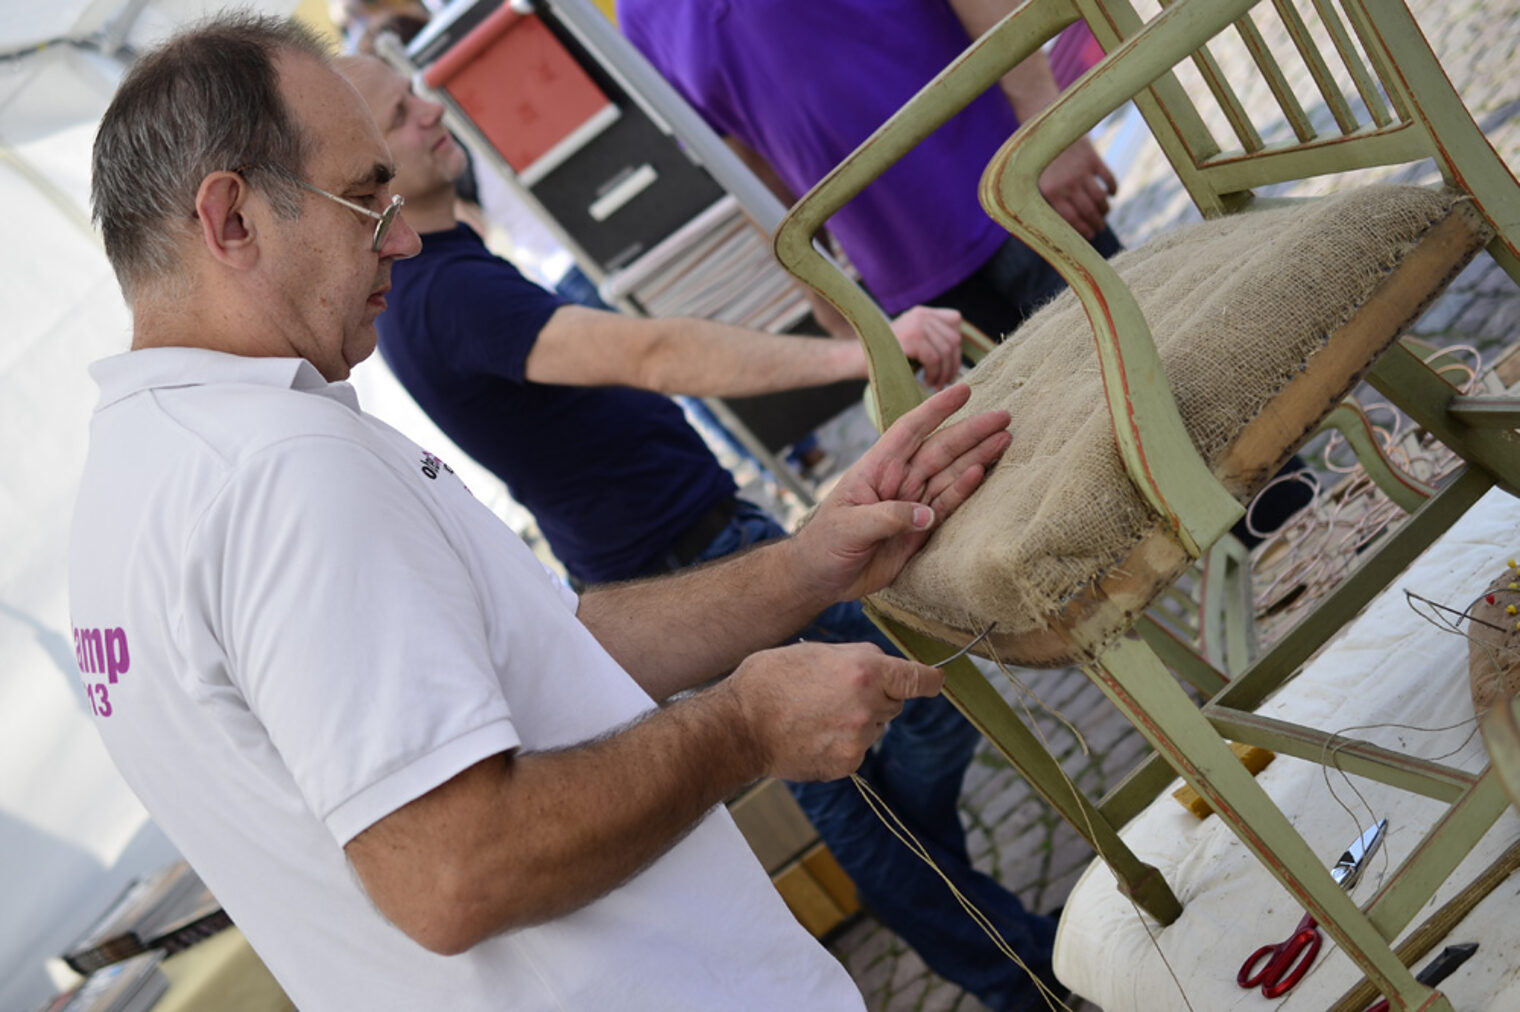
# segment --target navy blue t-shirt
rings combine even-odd
[[[542,328],[563,302],[490,252],[472,229],[462,224],[449,231],[424,235],[421,255],[393,264],[389,309],[378,318],[381,352],[393,372],[421,407],[460,448],[505,481],[514,499],[533,513],[556,556],[572,576],[589,584],[648,574],[668,552],[673,541],[715,504],[735,494],[735,485],[675,403],[660,394],[620,387],[576,387],[534,383],[525,378],[526,360]]]

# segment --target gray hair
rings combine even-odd
[[[92,164],[92,214],[121,287],[129,299],[140,283],[166,277],[176,266],[180,231],[194,218],[194,200],[202,180],[213,171],[266,168],[264,190],[277,215],[299,217],[301,196],[293,179],[301,176],[309,144],[282,99],[275,60],[283,53],[303,53],[326,62],[330,52],[318,35],[294,21],[231,11],[196,24],[137,61],[128,71],[103,117],[94,144]]]

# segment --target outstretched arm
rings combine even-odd
[[[699,396],[746,396],[820,385],[867,376],[863,349],[857,342],[765,334],[706,320],[687,318],[635,318],[573,305],[557,309],[540,333],[526,363],[526,377],[534,382],[581,386],[623,385],[665,393]],[[955,377],[960,357],[959,313],[953,310],[916,307],[900,316],[893,327],[908,357],[922,364],[929,385],[940,388]]]
[[[830,604],[863,596],[889,583],[932,530],[959,506],[1010,442],[1007,412],[997,411],[973,416],[936,431],[969,397],[969,388],[959,385],[935,395],[898,421],[844,476],[797,535],[709,565],[653,580],[593,589],[582,598],[578,616],[619,663],[657,700],[726,673],[750,652],[783,642]]]
[[[795,779],[833,779],[850,773],[905,699],[938,693],[943,678],[934,668],[884,655],[873,646],[808,644],[756,654],[720,685],[673,704],[599,740],[555,752],[494,755],[372,825],[348,843],[345,852],[377,909],[418,943],[442,955],[462,952],[496,933],[549,920],[584,906],[630,878],[674,845],[708,810],[763,774]]]

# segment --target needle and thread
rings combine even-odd
[[[963,656],[988,637],[997,624],[993,622],[961,648],[943,660],[932,665],[934,667],[942,667],[958,659]]]

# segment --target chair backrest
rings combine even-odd
[[[803,247],[826,219],[891,163],[992,84],[1004,72],[1076,20],[1085,20],[1097,41],[1111,54],[1143,33],[1158,34],[1158,21],[1179,21],[1182,47],[1170,60],[1151,49],[1145,61],[1154,66],[1134,100],[1193,200],[1207,218],[1239,208],[1256,188],[1308,177],[1433,158],[1447,184],[1469,193],[1499,234],[1491,251],[1512,275],[1520,279],[1520,203],[1513,199],[1515,181],[1468,113],[1406,6],[1395,0],[1164,0],[1159,13],[1144,19],[1129,0],[1033,0],[974,43],[963,58],[928,84],[904,111],[888,122],[798,204],[776,236],[778,258],[792,270],[809,259]],[[908,390],[906,370],[884,362],[896,348],[864,295],[829,283],[823,288],[866,337],[876,379],[885,387]],[[1226,80],[1212,47],[1244,44],[1260,74],[1255,81]],[[1187,62],[1214,104],[1201,110],[1172,66]],[[1251,116],[1255,89],[1267,89],[1274,99],[1271,116]],[[1114,76],[1110,67],[1098,66],[1083,77]],[[1112,109],[1094,106],[1093,124]],[[820,273],[809,266],[804,280],[816,280]]]
[[[1447,186],[1468,192],[1497,231],[1509,256],[1516,254],[1514,227],[1520,212],[1505,195],[1514,185],[1509,173],[1474,123],[1405,4],[1386,0],[1261,0],[1235,20],[1231,30],[1196,48],[1190,59],[1194,87],[1185,88],[1176,71],[1163,75],[1134,100],[1198,208],[1209,218],[1239,206],[1252,190],[1326,174],[1433,159]],[[1101,44],[1110,51],[1140,31],[1144,23],[1129,0],[1072,0]],[[1231,66],[1255,65],[1255,79],[1225,78],[1215,53],[1225,46],[1239,47]],[[1162,8],[1179,7],[1179,0],[1161,0]],[[1194,96],[1212,99],[1206,108]]]
[[[1251,187],[1310,176],[1433,157],[1448,184],[1466,193],[1498,234],[1489,250],[1519,280],[1515,241],[1520,191],[1451,86],[1411,15],[1402,3],[1313,0],[1317,26],[1312,31],[1298,10],[1310,0],[1167,0],[1155,15],[1143,21],[1127,0],[1029,0],[983,36],[795,206],[776,234],[776,252],[783,265],[822,293],[857,327],[867,351],[882,424],[890,423],[921,396],[881,313],[860,290],[826,269],[810,240],[830,215],[922,139],[1075,19],[1084,19],[1110,54],[1016,133],[986,168],[979,193],[988,213],[1055,266],[1083,303],[1096,338],[1115,433],[1126,469],[1149,503],[1179,531],[1184,546],[1195,555],[1236,521],[1240,508],[1219,491],[1188,444],[1143,315],[1108,264],[1050,207],[1038,190],[1039,174],[1059,153],[1133,96],[1195,202],[1208,217],[1233,211],[1250,201]],[[1252,124],[1235,89],[1244,82],[1225,80],[1210,50],[1234,25],[1288,125],[1275,137],[1272,124]],[[1280,61],[1252,18],[1274,12],[1303,74],[1321,96],[1326,116],[1309,116]],[[1224,147],[1173,69],[1190,63],[1201,68],[1225,125],[1239,143]],[[1172,448],[1158,459],[1145,444]]]

